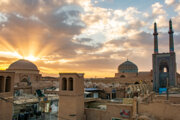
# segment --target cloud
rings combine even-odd
[[[172,7],[173,8],[175,9],[173,10],[179,14],[180,14],[180,3],[179,5],[180,1],[178,0],[165,0],[165,2],[167,5]]]
[[[168,5],[173,5],[171,4],[175,3],[176,0],[165,0],[165,3]]]
[[[162,6],[159,2],[157,2],[153,4],[152,7],[152,14],[155,15],[159,15],[166,14],[166,12],[163,8],[163,4]]]
[[[92,41],[92,39],[90,38],[79,38],[75,40],[76,42],[81,43],[88,43]]]
[[[164,27],[168,27],[169,23],[168,25],[168,21],[169,21],[166,16],[160,15],[155,19],[155,22],[159,23],[158,24],[159,29],[160,28]]]
[[[1,8],[7,18],[7,21],[3,23],[4,27],[1,27],[1,37],[3,41],[5,41],[23,55],[23,56],[29,54],[34,54],[35,53],[31,53],[30,49],[34,49],[34,52],[43,51],[43,50],[38,49],[43,47],[44,49],[47,47],[48,50],[45,50],[46,53],[49,51],[49,53],[56,52],[58,52],[59,48],[60,47],[69,44],[73,46],[73,42],[71,41],[74,35],[80,34],[81,30],[85,28],[85,23],[81,20],[80,15],[80,11],[76,10],[71,10],[61,11],[62,7],[67,5],[65,2],[61,1],[52,1],[54,2],[48,1],[24,0],[22,1],[18,0],[15,2],[11,1],[11,3],[7,4],[3,7]],[[16,7],[13,8],[9,6],[15,5],[16,6],[17,4],[21,6],[21,9]],[[70,51],[68,50],[64,49],[68,47],[66,47],[62,50],[66,51]],[[44,10],[43,10],[46,5],[48,7]],[[52,49],[48,48],[52,47]],[[38,10],[41,9],[40,11]]]

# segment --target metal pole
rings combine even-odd
[[[169,98],[169,92],[168,94],[169,83],[168,76],[167,79],[167,83],[166,88],[167,86],[167,93],[166,91],[167,95],[167,101]]]

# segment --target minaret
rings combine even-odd
[[[174,44],[173,35],[174,31],[173,33],[172,22],[170,18],[169,25],[169,33],[168,31],[169,35],[169,50],[170,52],[174,52]]]
[[[156,21],[154,24],[154,34],[153,32],[154,38],[154,54],[157,54],[158,52],[158,35]]]

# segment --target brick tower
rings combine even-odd
[[[59,96],[59,120],[83,120],[84,114],[84,74],[70,73],[60,73],[60,77]]]

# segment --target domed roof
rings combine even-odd
[[[128,61],[123,62],[125,63],[120,64],[118,68],[118,72],[125,73],[138,73],[138,68],[133,62],[126,60]]]
[[[19,60],[11,64],[8,68],[8,70],[29,70],[38,71],[38,70],[37,66],[33,63],[27,60],[22,59],[20,60]]]

